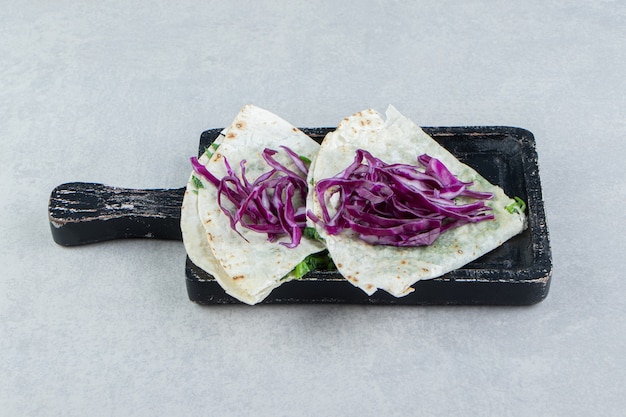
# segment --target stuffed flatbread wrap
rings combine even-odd
[[[506,196],[501,188],[490,183],[473,169],[462,163],[415,124],[390,105],[386,113],[386,119],[374,110],[360,112],[344,119],[335,131],[328,134],[322,143],[316,160],[309,172],[310,190],[307,203],[310,221],[324,241],[339,272],[354,285],[370,295],[381,288],[399,298],[415,290],[410,286],[419,280],[434,278],[460,267],[494,249],[525,228],[525,217],[522,210],[509,210],[516,201]],[[372,171],[392,171],[403,179],[399,182],[392,176],[387,185],[371,181]],[[397,192],[399,188],[415,194],[415,203],[407,204]],[[348,183],[359,188],[354,201],[349,200],[346,189]],[[417,211],[414,206],[428,206],[421,218],[410,217]],[[393,214],[381,213],[379,207],[390,207],[389,200],[395,203]],[[430,196],[426,199],[422,190],[413,190],[421,180]],[[427,181],[439,183],[438,188],[429,186]],[[429,176],[437,178],[423,180]]]
[[[230,126],[224,130],[212,147],[196,161],[185,194],[181,216],[181,227],[186,250],[192,262],[212,275],[228,294],[248,304],[255,304],[261,301],[275,288],[293,278],[292,270],[309,255],[323,250],[323,243],[300,236],[305,223],[306,175],[306,162],[315,158],[320,145],[286,121],[267,111],[248,104],[241,111]],[[256,198],[249,197],[256,192]]]

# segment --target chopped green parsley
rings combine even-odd
[[[205,150],[205,155],[209,158],[211,158],[212,157],[214,152],[219,146],[220,145],[214,142],[207,146]]]
[[[511,213],[517,212],[522,214],[525,212],[526,208],[526,204],[520,197],[516,196],[514,198],[515,202],[514,202],[510,204],[505,207],[508,212]]]
[[[204,188],[204,186],[202,182],[199,178],[194,175],[192,175],[192,180],[193,184],[196,189]]]

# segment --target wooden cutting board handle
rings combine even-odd
[[[52,191],[49,202],[48,213],[52,235],[55,242],[64,246],[73,246],[124,238],[150,238],[176,240],[182,240],[180,225],[180,212],[185,188],[173,189],[151,189],[145,190],[114,187],[101,184],[75,182],[59,185]]]

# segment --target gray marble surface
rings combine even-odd
[[[0,12],[0,359],[0,416],[96,416],[215,415],[302,416],[336,415],[521,416],[622,416],[626,407],[624,236],[626,101],[626,7],[622,1],[530,2],[503,1],[361,2],[314,1],[237,3],[228,1],[124,2],[24,1]],[[421,125],[506,125],[523,127],[535,133],[554,261],[551,292],[544,302],[525,308],[459,307],[408,308],[351,306],[200,307],[188,301],[184,281],[183,243],[148,240],[118,241],[69,249],[57,246],[51,239],[46,212],[49,193],[57,184],[76,180],[139,188],[182,187],[201,131],[226,125],[246,102],[267,108],[299,126],[334,126],[345,116],[368,107],[384,110],[390,103]]]

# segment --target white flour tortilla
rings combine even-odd
[[[402,163],[416,165],[417,156],[425,153],[442,161],[461,181],[474,181],[473,190],[492,192],[495,197],[485,203],[493,208],[494,220],[464,225],[444,233],[430,246],[407,248],[369,245],[360,239],[350,230],[345,230],[337,235],[328,235],[320,225],[315,225],[318,232],[325,240],[328,249],[340,273],[354,285],[371,295],[378,289],[382,289],[398,297],[406,295],[415,290],[410,286],[419,280],[434,278],[460,267],[494,249],[525,228],[525,215],[516,213],[511,214],[504,207],[515,201],[505,195],[501,188],[491,184],[474,170],[461,162],[429,136],[413,122],[399,113],[393,106],[388,107],[385,121],[379,113],[370,109],[355,114],[343,120],[335,131],[328,134],[322,143],[315,165],[309,172],[309,183],[335,176],[353,161],[357,149],[364,149],[387,163]],[[321,208],[314,192],[309,192],[307,206],[317,217],[322,218]],[[326,201],[330,208],[333,203]]]
[[[209,245],[198,211],[198,191],[195,184],[192,179],[195,176],[199,178],[198,174],[192,173],[189,178],[184,196],[181,212],[181,229],[183,237],[183,241],[187,254],[192,262],[197,266],[214,277],[219,284],[224,288],[227,293],[247,304],[255,304],[255,298],[237,286],[228,276],[213,253]],[[204,153],[198,160],[205,166],[209,159]],[[217,145],[222,142],[224,136],[223,133],[213,142]]]
[[[255,304],[263,300],[272,290],[290,279],[288,275],[307,255],[324,250],[319,242],[303,238],[297,247],[290,249],[278,243],[290,241],[286,236],[273,243],[268,242],[266,234],[258,233],[242,227],[238,227],[239,234],[232,230],[229,219],[218,206],[216,187],[196,174],[204,186],[197,190],[197,195],[188,189],[184,204],[184,215],[181,224],[186,248],[191,260],[197,265],[213,275],[227,293],[248,304]],[[286,121],[267,111],[248,104],[239,113],[229,128],[224,130],[221,144],[210,159],[200,160],[212,174],[220,179],[227,174],[223,159],[227,159],[233,170],[240,176],[239,162],[246,159],[246,176],[251,182],[260,175],[270,170],[260,154],[266,147],[280,152],[273,157],[291,170],[296,170],[295,166],[279,147],[283,144],[300,155],[314,160],[320,145]],[[197,203],[197,211],[192,210],[193,203]]]

